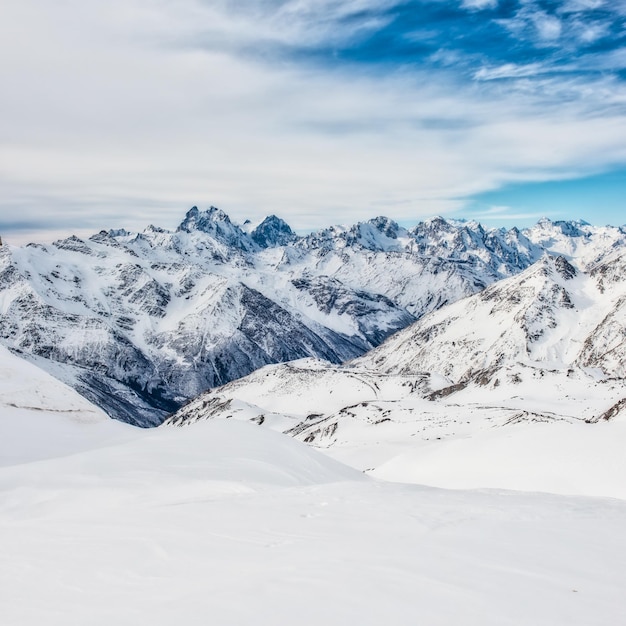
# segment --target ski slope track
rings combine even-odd
[[[217,207],[202,212],[194,206],[174,232],[151,226],[140,234],[119,230],[103,231],[85,240],[72,236],[48,245],[30,244],[21,248],[0,245],[0,344],[53,374],[114,418],[141,426],[153,426],[200,393],[242,377],[266,365],[310,357],[336,364],[358,357],[423,316],[528,268],[546,252],[557,252],[583,270],[626,244],[625,230],[611,227],[597,228],[581,222],[540,222],[529,230],[487,230],[475,222],[460,222],[434,218],[406,230],[384,216],[348,227],[331,227],[307,236],[297,236],[284,221],[272,215],[258,224],[235,224]],[[608,321],[604,332],[612,332]]]

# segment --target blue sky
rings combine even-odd
[[[142,228],[150,223],[174,228],[190,205],[218,205],[240,222],[276,212],[301,231],[385,214],[406,224],[438,214],[479,220],[491,226],[528,225],[543,215],[556,219],[583,219],[596,224],[625,224],[621,200],[626,184],[626,0],[344,0],[66,0],[61,3],[23,0],[0,7],[0,81],[0,233],[9,241],[39,240],[70,232],[85,233],[108,227]]]
[[[566,180],[513,184],[479,194],[470,199],[460,213],[460,217],[475,219],[486,225],[499,227],[511,224],[526,226],[536,222],[538,215],[548,215],[553,219],[572,219],[572,216],[578,216],[595,225],[623,225],[626,221],[624,198],[624,192],[626,188],[626,170],[623,169],[587,177],[583,176]]]

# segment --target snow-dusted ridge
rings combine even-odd
[[[337,363],[358,357],[421,317],[527,268],[547,251],[559,251],[580,269],[625,246],[626,234],[620,228],[597,228],[581,223],[543,221],[527,231],[484,229],[482,225],[434,218],[407,230],[384,216],[348,227],[331,227],[306,236],[297,236],[284,221],[272,215],[257,225],[233,223],[222,210],[212,207],[205,212],[193,207],[174,232],[150,225],[142,234],[118,230],[103,231],[86,240],[72,236],[48,245],[31,244],[22,248],[0,247],[0,343],[53,373],[114,417],[143,426],[158,425],[164,417],[201,392],[244,376],[267,364],[311,357]]]
[[[431,221],[425,230],[441,229],[449,256],[425,256],[437,238],[422,237],[423,252],[401,250],[406,234],[385,219],[321,236],[322,247],[291,236],[280,222],[238,227],[216,210],[188,215],[188,230],[102,233],[87,241],[71,237],[54,245],[0,250],[2,338],[15,352],[0,346],[0,590],[3,622],[16,626],[221,624],[363,625],[408,624],[498,626],[620,624],[624,614],[626,491],[626,396],[624,366],[626,256],[614,242],[602,249],[593,233],[572,245],[568,256],[537,254],[536,262],[495,283],[479,253],[479,227]],[[59,378],[138,422],[152,423],[156,404],[179,403],[181,384],[198,384],[198,371],[233,372],[256,348],[274,356],[304,346],[326,346],[337,354],[380,342],[390,323],[404,315],[419,319],[364,356],[340,366],[303,347],[306,359],[265,366],[190,401],[161,428],[141,430],[108,418]],[[365,473],[384,479],[459,488],[463,491],[371,480]],[[398,300],[414,294],[412,313]],[[457,232],[469,250],[465,252],[454,243]]]
[[[614,253],[585,273],[564,258],[546,255],[518,275],[495,283],[481,292],[430,313],[362,357],[340,367],[308,360],[265,368],[197,398],[177,412],[165,424],[180,426],[215,417],[251,420],[325,449],[328,454],[376,475],[392,479],[458,487],[503,487],[626,497],[626,468],[621,443],[626,435],[626,284],[622,279],[626,254]],[[467,471],[459,472],[459,463],[467,465]]]

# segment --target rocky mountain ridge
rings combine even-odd
[[[624,229],[543,221],[528,231],[485,229],[476,223],[433,218],[407,230],[383,216],[348,227],[333,227],[298,237],[284,221],[272,215],[259,224],[236,225],[224,212],[214,207],[202,212],[193,206],[175,232],[152,226],[140,234],[121,230],[102,231],[85,240],[72,236],[49,245],[31,244],[21,248],[0,247],[0,343],[68,383],[115,418],[145,426],[160,424],[164,417],[201,392],[246,375],[267,364],[308,357],[339,363],[361,355],[431,311],[480,291],[496,281],[521,272],[548,251],[568,252],[569,261],[582,268],[626,245]]]
[[[506,438],[520,436],[510,428],[529,428],[541,424],[558,428],[569,426],[585,440],[584,428],[593,429],[608,421],[626,420],[626,283],[623,278],[626,267],[626,252],[616,252],[585,272],[574,267],[565,257],[547,255],[516,276],[495,283],[481,292],[430,313],[363,356],[341,366],[307,360],[267,367],[198,397],[169,418],[165,425],[183,426],[207,419],[228,418],[251,420],[325,449],[329,454],[360,469],[404,481],[408,470],[403,455],[409,455],[408,468],[421,466],[420,454],[429,455],[438,467],[437,450],[445,450],[445,457],[457,447],[470,449],[469,439],[481,450],[481,441],[499,440],[506,448]],[[511,434],[494,435],[494,427]],[[588,436],[601,437],[596,430]]]

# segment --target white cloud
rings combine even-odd
[[[495,8],[498,6],[499,0],[463,0],[462,5],[464,8],[471,9],[476,9],[480,10],[488,8]]]
[[[536,76],[550,69],[540,63],[532,63],[521,65],[513,63],[506,63],[499,66],[491,67],[483,67],[474,74],[474,79],[484,81],[489,80],[504,79]]]
[[[579,12],[599,9],[606,4],[605,0],[566,0],[563,4],[560,10],[562,13]]]
[[[535,27],[538,36],[541,41],[550,42],[558,40],[561,35],[562,29],[562,23],[558,17],[539,11],[534,11],[531,15],[531,20]]]
[[[52,5],[41,0],[23,0],[6,9],[0,24],[0,79],[4,88],[0,108],[0,205],[5,225],[18,209],[21,222],[50,222],[50,214],[64,224],[141,228],[150,222],[173,228],[188,205],[218,204],[237,219],[258,218],[270,212],[285,216],[296,228],[310,228],[336,221],[347,222],[386,212],[401,220],[458,210],[462,198],[509,181],[541,179],[556,172],[596,169],[626,160],[626,122],[619,108],[625,96],[622,86],[602,77],[592,84],[571,79],[536,79],[533,65],[486,68],[481,82],[463,87],[449,75],[418,70],[373,76],[358,71],[260,62],[232,51],[250,46],[256,39],[292,41],[305,34],[306,15],[316,14],[309,41],[322,36],[324,12],[374,7],[374,2],[302,2],[253,20],[213,3],[136,0],[103,2],[70,0]],[[209,39],[219,32],[229,46]],[[512,77],[506,86],[495,77]]]
[[[590,21],[578,20],[572,23],[572,29],[578,40],[584,44],[588,44],[593,43],[609,35],[611,26],[610,22],[606,21]]]

